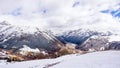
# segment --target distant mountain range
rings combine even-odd
[[[119,35],[109,31],[103,32],[98,31],[94,31],[87,29],[83,29],[73,30],[65,32],[62,33],[57,35],[53,35],[51,32],[47,31],[42,31],[37,27],[21,26],[15,26],[10,24],[5,21],[0,23],[0,48],[7,49],[13,49],[18,50],[24,47],[24,45],[25,45],[33,49],[38,48],[40,50],[42,50],[50,52],[54,52],[60,49],[60,47],[66,45],[64,44],[71,43],[76,44],[76,48],[81,50],[90,51],[88,50],[92,49],[96,51],[102,50],[102,48],[106,50],[115,49],[119,50],[120,48],[120,37]]]
[[[88,29],[89,30],[81,29],[77,29],[79,30],[74,30],[66,32],[62,33],[64,34],[57,35],[57,38],[64,43],[72,43],[76,44],[76,48],[82,50],[88,51],[92,49],[92,50],[97,51],[99,51],[103,49],[104,50],[112,50],[110,49],[115,50],[119,50],[120,48],[120,35],[113,33],[109,31],[105,32],[96,31],[92,31]]]

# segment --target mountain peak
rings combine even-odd
[[[5,26],[10,25],[12,24],[10,24],[6,21],[2,21],[4,22],[0,22],[0,25],[7,25]]]

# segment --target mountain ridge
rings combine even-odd
[[[39,31],[41,30],[37,27],[22,26],[7,25],[6,26],[6,22],[2,22],[0,26],[1,30],[0,31],[0,47],[4,48],[5,47],[9,49],[11,48],[11,46],[15,48],[19,48],[20,47],[21,49],[22,45],[27,45],[33,48],[37,48],[36,47],[45,49],[49,48],[47,49],[51,48],[50,51],[53,49],[53,51],[55,47],[56,49],[60,47],[59,46],[63,45],[59,40],[55,40],[55,38],[55,37],[48,35],[48,33],[44,31]],[[54,40],[55,41],[57,42],[55,44]],[[48,46],[49,45],[51,46]],[[19,47],[16,47],[17,46]]]

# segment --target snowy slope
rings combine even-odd
[[[66,60],[55,66],[52,68],[57,68],[61,67],[66,68],[74,68],[74,67],[78,68],[82,67],[80,68],[119,68],[120,67],[119,63],[120,64],[119,58],[120,52],[118,51],[119,52],[113,51],[109,51],[105,52],[100,52],[92,53],[83,55],[79,56],[81,55],[75,56],[67,56],[69,57],[71,57],[67,59],[67,57],[66,58]]]
[[[102,52],[98,52],[90,53],[82,55],[76,54],[63,56],[55,59],[47,59],[39,60],[29,61],[21,62],[9,63],[5,63],[1,61],[0,64],[1,66],[0,67],[3,68],[17,68],[15,67],[20,68],[118,68],[120,67],[120,63],[119,59],[120,55],[120,51],[104,51]]]

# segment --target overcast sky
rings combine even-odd
[[[112,19],[109,13],[105,13],[107,14],[106,16],[103,12],[102,14],[101,11],[106,10],[107,10],[111,11],[116,10],[120,8],[120,1],[118,0],[0,0],[0,21],[6,20],[7,21],[15,25],[30,25],[39,26],[43,28],[49,27],[55,27],[54,30],[57,27],[67,27],[72,23],[74,26],[80,24],[78,25],[91,24],[94,20],[94,22],[98,20],[99,19],[102,23],[104,19],[104,15],[111,19]],[[92,21],[90,20],[93,19]],[[102,16],[103,18],[101,18]],[[108,21],[107,19],[106,21]],[[89,24],[88,22],[89,20]],[[52,22],[52,26],[51,24]]]

